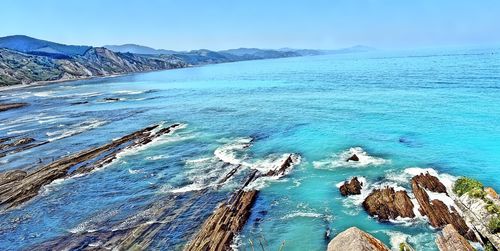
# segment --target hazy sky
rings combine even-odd
[[[235,0],[70,0],[2,0],[0,7],[0,36],[22,34],[62,43],[95,45],[134,43],[159,48],[180,50],[205,48],[218,49],[245,47],[278,48],[284,47],[305,48],[338,48],[361,44],[381,48],[398,48],[482,45],[500,45],[500,0],[295,0],[249,0],[245,1]]]

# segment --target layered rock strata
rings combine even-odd
[[[370,216],[377,216],[378,219],[382,221],[391,219],[395,219],[399,217],[406,218],[411,218],[415,217],[413,210],[414,205],[411,200],[406,191],[395,191],[395,189],[391,187],[386,187],[382,189],[376,189],[364,200],[363,205],[364,208]]]
[[[10,177],[0,179],[0,206],[8,209],[16,206],[36,196],[41,188],[46,185],[57,179],[69,177],[77,173],[85,173],[109,163],[116,159],[118,153],[123,149],[136,147],[150,143],[153,139],[168,133],[179,126],[181,124],[175,124],[162,128],[158,125],[148,127],[130,134],[99,147],[92,148],[64,157],[49,164],[42,166],[31,172],[26,172],[22,170],[15,170],[4,173],[0,173],[0,177]],[[25,175],[18,175],[23,172]],[[72,173],[69,171],[75,169]]]

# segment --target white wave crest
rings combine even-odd
[[[330,169],[342,167],[353,167],[357,168],[371,166],[376,166],[385,164],[391,162],[382,158],[371,156],[360,147],[354,147],[349,149],[338,154],[334,154],[332,157],[326,160],[316,161],[313,162],[313,166],[318,169]],[[347,161],[352,155],[356,155],[359,159],[359,161]]]
[[[214,155],[222,161],[233,165],[244,164],[244,159],[239,159],[237,156],[237,152],[249,147],[251,144],[252,138],[238,138],[229,143],[222,146],[218,148],[214,151]]]
[[[75,125],[73,125],[71,129],[67,129],[51,132],[47,132],[46,135],[51,138],[48,139],[48,141],[52,141],[61,139],[75,135],[95,128],[99,127],[108,123],[108,121],[94,119],[91,120],[83,122]],[[54,137],[51,136],[56,136]]]

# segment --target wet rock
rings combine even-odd
[[[13,142],[12,146],[17,147],[17,146],[31,143],[35,141],[35,139],[31,138],[22,138]]]
[[[8,110],[20,108],[28,105],[28,103],[4,103],[0,104],[0,112],[6,111]]]
[[[396,191],[391,187],[386,187],[382,189],[376,189],[367,197],[363,203],[364,208],[370,216],[377,216],[379,220],[383,220],[396,219],[397,217],[410,218],[416,217],[413,211],[414,206],[411,200],[406,191]]]
[[[19,138],[21,139],[13,140],[8,140],[12,142],[8,143],[0,144],[0,150],[5,150],[9,148],[17,147],[23,145],[25,145],[31,143],[35,141],[35,139],[31,138]]]
[[[371,235],[355,227],[351,227],[337,235],[334,239],[331,240],[327,247],[327,251],[342,251],[346,250],[367,251],[389,251],[389,248],[382,243],[382,242]]]
[[[441,183],[437,177],[433,176],[428,173],[424,173],[426,174],[421,174],[413,177],[413,178],[419,185],[420,186],[425,189],[432,192],[443,193],[447,194],[446,187]]]
[[[361,194],[361,191],[363,183],[359,181],[357,177],[355,177],[350,180],[352,181],[345,181],[344,183],[339,189],[342,196],[354,195],[358,195]]]
[[[1,186],[5,188],[0,194],[0,206],[8,209],[16,206],[35,197],[43,186],[48,184],[57,179],[69,177],[76,173],[85,173],[109,163],[115,159],[117,154],[124,149],[140,146],[149,143],[152,139],[162,135],[179,126],[179,124],[173,124],[166,130],[156,130],[160,125],[151,126],[120,138],[102,146],[88,149],[62,158],[39,168],[34,171],[29,173],[6,186]],[[79,166],[73,173],[68,173],[74,166]],[[0,175],[7,175],[4,173],[0,173]]]
[[[244,226],[250,215],[252,205],[258,195],[258,191],[254,189],[248,189],[249,184],[264,176],[275,176],[279,177],[284,174],[294,163],[294,157],[291,153],[282,163],[281,165],[265,174],[262,174],[256,170],[252,171],[240,189],[233,193],[230,199],[226,202],[220,205],[208,219],[203,224],[198,232],[194,236],[190,242],[184,248],[185,251],[212,250],[230,250],[230,245],[235,237]]]
[[[460,215],[456,209],[452,206],[449,208],[443,201],[436,199],[431,200],[425,188],[429,187],[435,190],[445,186],[437,179],[437,178],[428,174],[421,174],[412,178],[412,190],[414,195],[420,206],[419,210],[422,215],[427,216],[430,224],[431,225],[436,228],[441,228],[451,223],[459,233],[466,238],[472,241],[478,241],[474,233],[467,225],[464,219]]]
[[[120,101],[120,98],[119,98],[107,97],[109,98],[105,98],[102,100],[109,102],[113,102]]]
[[[465,238],[457,232],[457,230],[450,223],[444,227],[442,231],[438,236],[436,240],[436,243],[440,251],[454,251],[458,250],[465,251],[476,251]]]
[[[359,157],[355,154],[354,154],[346,160],[346,162],[353,161],[357,162],[358,160],[359,162]]]
[[[72,105],[76,105],[87,104],[90,102],[88,101],[80,101],[78,102],[74,102],[70,104]]]

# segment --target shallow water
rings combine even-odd
[[[377,185],[392,184],[408,190],[411,167],[432,168],[443,174],[471,176],[496,189],[500,189],[500,145],[500,53],[495,49],[400,52],[321,56],[241,62],[131,75],[122,77],[71,82],[0,92],[0,100],[31,103],[26,108],[0,113],[0,136],[26,135],[51,143],[0,159],[0,171],[18,168],[33,169],[39,162],[48,163],[53,159],[91,146],[99,145],[128,133],[158,122],[187,124],[185,128],[145,148],[123,154],[118,161],[88,175],[55,182],[44,188],[39,196],[19,208],[0,214],[0,250],[23,249],[73,233],[107,229],[147,222],[150,205],[163,201],[176,200],[170,211],[180,212],[175,220],[155,237],[151,249],[180,249],[199,224],[238,184],[237,177],[219,191],[207,192],[201,200],[191,201],[198,190],[210,187],[213,182],[230,170],[232,165],[220,162],[243,163],[245,168],[270,168],[283,153],[297,153],[302,156],[300,164],[284,179],[259,184],[261,192],[252,210],[252,214],[236,244],[242,251],[263,245],[266,250],[278,250],[284,244],[284,250],[324,250],[328,242],[323,236],[328,228],[334,235],[353,225],[371,233],[390,246],[405,239],[418,250],[435,250],[435,232],[422,220],[380,223],[368,216],[361,208],[362,196],[343,199],[335,185],[353,176],[363,176],[366,180],[364,194]],[[344,163],[343,158],[351,152],[366,152],[359,164]],[[254,139],[248,148],[240,147],[250,138]],[[116,102],[104,101],[110,97],[122,99]],[[191,202],[186,210],[174,211]]]

